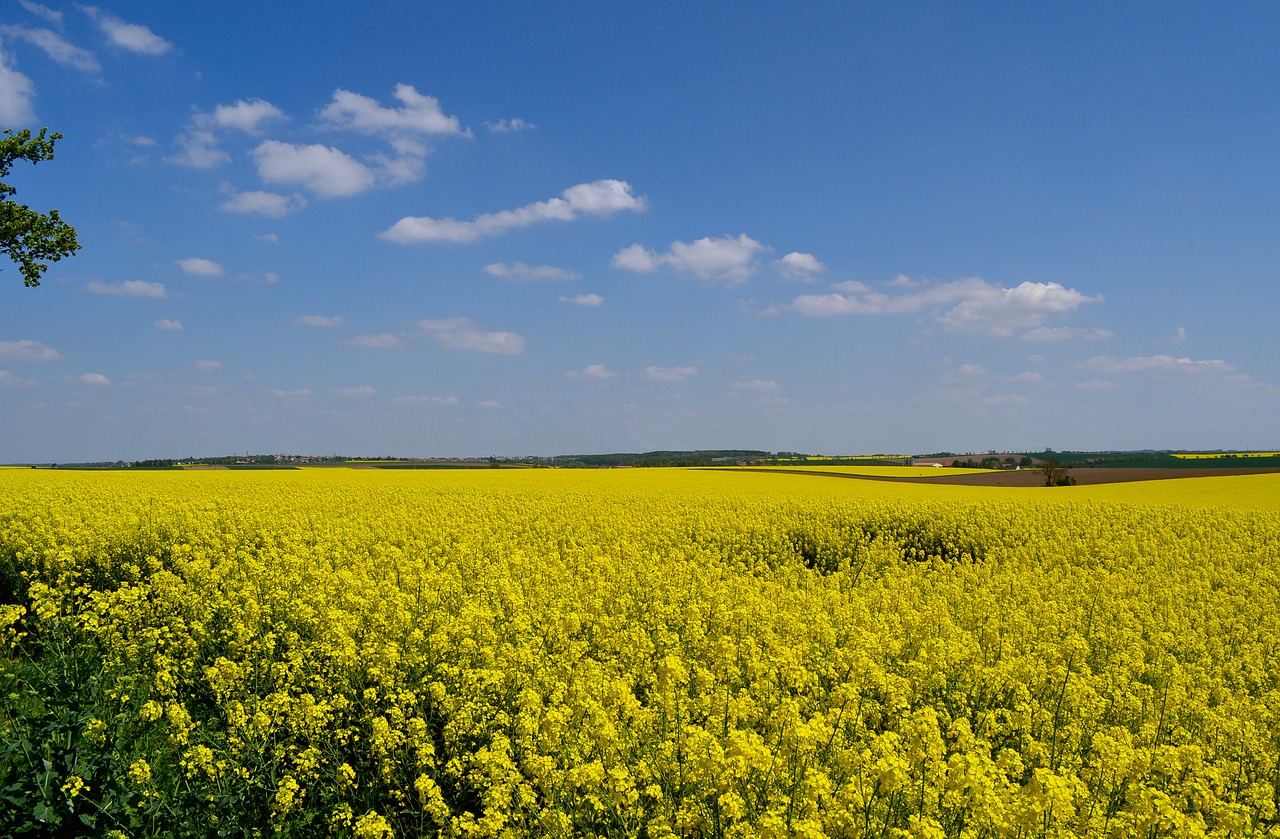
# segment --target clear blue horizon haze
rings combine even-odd
[[[263,453],[429,456],[545,455],[662,449],[741,448],[834,454],[1117,449],[1276,449],[1280,388],[1275,289],[1280,262],[1280,5],[1258,2],[1219,4],[474,3],[221,3],[211,7],[140,0],[103,5],[7,0],[0,15],[0,128],[60,131],[55,160],[13,168],[14,200],[60,214],[77,229],[82,251],[49,267],[40,288],[24,288],[17,267],[0,259],[0,463],[61,462]]]

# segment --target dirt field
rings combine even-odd
[[[1044,481],[1043,475],[1034,469],[993,471],[982,473],[948,474],[944,467],[937,476],[895,478],[886,476],[874,476],[832,472],[747,467],[744,471],[783,472],[796,474],[883,481],[982,486],[1013,486],[1020,487],[1041,486]],[[1069,473],[1080,485],[1200,477],[1275,473],[1280,472],[1280,467],[1247,468],[1070,468]]]

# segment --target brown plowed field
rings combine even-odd
[[[779,468],[763,468],[748,467],[743,471],[781,472],[792,474],[900,482],[981,486],[1001,486],[1026,487],[1043,485],[1044,476],[1034,469],[992,471],[983,473],[949,474],[945,467],[938,469],[939,476],[909,477],[902,478],[809,470],[802,471]],[[1239,468],[1108,468],[1086,467],[1070,469],[1069,474],[1081,485],[1183,478],[1274,473],[1280,472],[1279,467]]]

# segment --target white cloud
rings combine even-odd
[[[299,184],[324,197],[350,196],[370,189],[376,184],[377,178],[373,170],[337,149],[318,144],[298,145],[269,140],[256,147],[252,153],[260,178],[269,183]]]
[[[775,393],[780,389],[778,383],[773,380],[756,379],[749,381],[731,383],[730,387],[736,391],[758,393]]]
[[[1183,327],[1179,325],[1170,340],[1174,344],[1182,343],[1187,339],[1187,330]]]
[[[63,356],[55,349],[37,341],[26,339],[15,341],[0,341],[0,360],[11,361],[55,361],[62,360]]]
[[[1045,378],[1041,373],[1034,371],[1026,371],[1018,374],[1009,375],[1000,377],[1001,381],[1011,382],[1025,384],[1036,384],[1044,382]]]
[[[183,325],[180,321],[171,319],[161,319],[154,322],[154,327],[160,331],[182,331]]]
[[[1103,380],[1087,380],[1075,384],[1074,387],[1079,390],[1105,391],[1118,389],[1119,385],[1115,382]]]
[[[267,101],[259,99],[239,100],[230,105],[217,105],[210,118],[213,125],[223,128],[234,128],[247,133],[256,133],[261,123],[284,118],[284,113]]]
[[[597,307],[603,304],[605,298],[598,294],[590,293],[570,296],[562,295],[559,298],[560,302],[586,307]]]
[[[52,60],[64,66],[90,73],[98,73],[101,69],[99,63],[93,54],[68,42],[55,32],[45,29],[33,29],[17,26],[0,26],[0,35],[27,41],[40,49]]]
[[[484,409],[500,409],[502,406],[500,402],[496,400],[486,400],[475,403],[476,407]]]
[[[810,253],[792,252],[771,263],[775,270],[786,279],[804,282],[809,282],[815,280],[819,274],[825,270],[825,266]]]
[[[223,268],[219,263],[205,258],[193,257],[175,261],[184,273],[201,276],[221,276],[224,272]]]
[[[19,0],[21,6],[29,12],[38,16],[46,20],[50,23],[59,28],[63,27],[63,13],[50,8],[38,3],[32,2],[32,0]]]
[[[166,297],[166,289],[164,284],[135,280],[112,283],[105,283],[95,280],[89,282],[86,287],[91,293],[118,296],[131,297],[162,298]]]
[[[894,295],[873,290],[863,284],[854,282],[840,284],[835,294],[797,296],[791,304],[793,310],[803,315],[818,316],[849,314],[872,315],[913,313],[932,308],[936,320],[951,331],[1006,337],[1018,329],[1035,329],[1051,316],[1072,312],[1082,304],[1102,301],[1101,296],[1090,297],[1056,283],[1024,282],[1014,288],[1002,288],[979,278],[969,278]]]
[[[985,375],[987,371],[982,365],[970,363],[964,363],[958,368],[960,373],[965,376],[972,377],[979,377]]]
[[[23,379],[8,371],[0,369],[0,387],[15,388],[33,387],[37,381],[30,379]]]
[[[216,360],[196,360],[194,364],[195,369],[202,371],[211,371],[221,369],[223,366],[223,362]]]
[[[531,266],[521,262],[515,262],[509,266],[503,263],[492,263],[484,266],[485,272],[492,276],[501,278],[525,281],[542,280],[572,280],[579,279],[580,275],[569,270],[548,265]]]
[[[377,391],[373,386],[362,386],[347,388],[334,389],[333,393],[338,396],[343,397],[363,397],[376,395]]]
[[[592,364],[586,366],[582,371],[569,371],[565,375],[570,378],[595,379],[606,379],[615,377],[617,374],[608,370],[605,364]]]
[[[1220,359],[1204,360],[1195,360],[1185,357],[1179,358],[1165,354],[1150,356],[1135,356],[1122,358],[1106,356],[1093,357],[1079,366],[1085,369],[1106,374],[1149,373],[1147,374],[1222,374],[1234,372],[1236,367]]]
[[[1114,332],[1104,329],[1089,329],[1066,327],[1038,327],[1022,334],[1021,339],[1036,342],[1048,342],[1071,339],[1096,340],[1104,340],[1114,337]]]
[[[634,196],[630,185],[622,181],[608,179],[571,186],[558,197],[509,210],[479,215],[472,221],[460,221],[454,218],[404,217],[379,236],[403,244],[432,241],[472,242],[484,236],[495,236],[510,230],[549,220],[573,220],[584,214],[606,217],[620,210],[643,211],[647,205],[646,198]]]
[[[447,406],[457,405],[459,401],[456,396],[430,396],[422,395],[420,396],[405,396],[395,397],[394,401],[403,404],[425,404]]]
[[[0,124],[7,126],[20,126],[29,125],[35,122],[33,103],[35,91],[32,80],[12,67],[0,42]]]
[[[287,196],[265,191],[246,191],[248,192],[232,193],[230,198],[221,205],[221,209],[225,211],[246,214],[257,214],[273,218],[280,218],[302,209],[308,202],[300,195]]]
[[[345,345],[372,348],[393,348],[404,345],[401,339],[391,333],[383,333],[366,335],[350,338],[343,341]]]
[[[179,153],[164,158],[168,162],[195,168],[210,168],[230,160],[230,155],[218,148],[218,138],[211,130],[196,128],[187,128],[174,142],[180,149]]]
[[[255,234],[253,239],[273,244],[279,244],[279,239],[278,234],[274,233],[269,233],[265,234]]]
[[[393,96],[403,104],[401,108],[386,108],[370,97],[340,89],[335,91],[332,102],[320,112],[321,118],[336,127],[374,135],[394,138],[407,134],[464,134],[457,117],[445,116],[436,97],[420,94],[412,85],[396,84]]]
[[[128,23],[93,6],[81,6],[80,8],[95,21],[113,46],[141,55],[162,55],[173,49],[173,45],[153,32],[146,26]]]
[[[332,328],[340,326],[345,320],[340,316],[329,316],[309,315],[296,318],[295,323],[302,326],[322,328]]]
[[[105,386],[110,385],[110,380],[105,375],[98,373],[87,373],[80,376],[78,380],[85,384],[96,386]]]
[[[501,119],[496,122],[484,122],[486,128],[493,133],[515,133],[527,130],[534,130],[537,126],[521,118],[517,117],[508,119]]]
[[[987,404],[992,405],[1009,405],[1024,404],[1029,401],[1027,397],[1020,394],[998,394],[985,397],[983,401]]]
[[[691,366],[681,367],[671,367],[645,366],[643,373],[644,377],[649,380],[672,382],[686,379],[698,375],[697,369]]]
[[[477,328],[472,320],[465,318],[450,318],[434,320],[422,320],[418,322],[418,328],[444,346],[455,349],[503,355],[520,355],[525,350],[525,339],[517,334],[506,331],[485,331]]]
[[[303,388],[291,390],[275,390],[271,391],[272,395],[283,398],[298,398],[303,399],[311,397],[313,393],[310,389]]]
[[[663,255],[637,244],[623,249],[614,256],[612,264],[616,267],[641,273],[650,273],[665,265],[679,272],[691,273],[703,280],[735,284],[744,281],[757,270],[756,255],[767,248],[744,233],[736,237],[728,236],[714,238],[705,237],[691,243],[673,242],[668,252]]]

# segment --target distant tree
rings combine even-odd
[[[24,286],[37,287],[48,264],[74,254],[80,248],[74,228],[60,218],[57,210],[51,210],[46,215],[10,199],[17,190],[0,179],[0,250],[17,265],[24,278]],[[53,159],[54,142],[63,136],[57,132],[46,136],[47,129],[43,128],[34,137],[27,128],[16,132],[5,128],[0,144],[0,178],[7,178],[14,163],[22,159],[34,163]]]
[[[1068,469],[1062,462],[1056,459],[1043,460],[1038,468],[1045,478],[1044,486],[1068,486],[1076,484],[1076,479],[1068,474]]]

